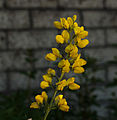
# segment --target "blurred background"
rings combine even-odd
[[[50,51],[52,47],[58,47],[55,41],[55,36],[60,32],[53,25],[53,21],[57,20],[61,17],[66,17],[70,16],[72,17],[75,13],[78,17],[78,21],[79,25],[83,25],[89,33],[88,39],[90,40],[90,44],[86,48],[82,50],[84,57],[88,62],[86,66],[86,72],[82,75],[70,73],[66,78],[72,76],[76,77],[77,82],[81,84],[81,89],[75,92],[70,91],[64,92],[65,95],[71,108],[69,113],[65,113],[61,112],[57,110],[57,111],[51,113],[48,119],[55,120],[97,120],[113,120],[117,119],[117,0],[0,0],[0,120],[26,120],[29,118],[33,118],[33,120],[40,120],[40,116],[44,114],[37,110],[30,110],[29,107],[30,103],[34,100],[34,96],[42,92],[40,88],[39,89],[39,84],[42,79],[42,75],[46,73],[46,70],[51,66],[55,69],[56,63],[47,62],[44,58],[46,54]]]

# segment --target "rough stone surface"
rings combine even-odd
[[[33,19],[33,23],[35,28],[44,28],[42,27],[46,28],[50,28],[54,27],[53,23],[55,20],[59,20],[61,18],[59,17],[64,17],[73,16],[74,14],[78,15],[78,19],[79,18],[79,15],[77,11],[34,11],[33,13],[32,11]],[[78,23],[80,23],[79,20],[78,21]]]
[[[102,8],[103,6],[103,0],[59,0],[59,3],[61,7],[65,7],[66,9],[66,7],[71,8]]]
[[[0,70],[4,70],[11,69],[9,70],[18,69],[24,69],[22,70],[30,68],[30,66],[25,60],[26,56],[24,52],[20,51],[16,51],[12,52],[8,51],[10,52],[2,52],[0,55]]]
[[[30,48],[35,49],[35,48],[37,49],[41,47],[46,48],[54,47],[56,45],[55,36],[57,35],[57,31],[53,30],[41,30],[39,31],[28,31],[24,32],[26,31],[22,32],[9,32],[9,45],[11,49],[30,49],[28,48],[32,49]]]
[[[0,8],[2,8],[4,3],[4,0],[0,0]]]
[[[104,48],[106,49],[102,48],[103,49],[99,48],[98,49],[94,48],[96,49],[85,49],[85,54],[90,56],[91,57],[92,57],[97,59],[99,63],[102,63],[113,60],[114,58],[115,55],[116,57],[116,53],[117,49],[115,48]]]
[[[51,7],[52,8],[57,6],[57,1],[55,0],[7,0],[7,6],[17,8],[17,7],[20,8],[18,7],[23,8],[29,8],[42,7]]]
[[[90,41],[89,46],[92,46],[90,47],[95,46],[101,46],[105,45],[104,36],[104,31],[99,29],[100,30],[88,30],[88,40]]]
[[[115,11],[112,12],[112,11],[107,12],[105,11],[100,12],[96,11],[87,11],[83,13],[84,21],[84,25],[88,27],[113,27],[117,26],[117,21],[116,23],[117,19],[117,12]]]
[[[0,49],[6,49],[7,45],[6,38],[6,34],[4,32],[0,32]]]
[[[1,74],[0,72],[0,92],[5,90],[6,88],[6,74],[2,72]]]
[[[116,10],[117,6],[117,0],[106,0],[106,7],[109,8],[115,8]]]
[[[117,46],[117,29],[110,29],[108,30],[107,31],[107,38],[108,44],[112,44],[115,45],[116,44]]]
[[[21,10],[19,11],[0,11],[0,29],[7,29],[11,28],[9,29],[16,28],[18,29],[21,28],[19,29],[24,28],[28,28],[29,27],[29,23],[28,12],[26,11]]]

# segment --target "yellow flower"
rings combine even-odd
[[[54,26],[58,29],[62,29],[63,27],[61,23],[62,22],[56,21],[54,21]]]
[[[40,83],[40,87],[43,89],[44,89],[48,87],[49,87],[49,83],[47,81],[43,81]]]
[[[65,79],[61,81],[57,83],[56,82],[57,88],[57,90],[61,90],[62,91],[67,84],[66,80]]]
[[[43,97],[41,95],[37,95],[36,97],[35,95],[35,99],[38,104],[42,104],[43,102]]]
[[[45,81],[51,83],[52,81],[52,77],[47,74],[43,75],[44,82]]]
[[[73,49],[73,44],[69,44],[65,49],[66,54],[67,53],[70,53]]]
[[[47,102],[48,96],[46,92],[44,91],[43,90],[42,95],[43,99]]]
[[[30,106],[30,108],[36,108],[34,109],[39,108],[39,104],[38,106],[37,102],[33,102]]]
[[[81,40],[81,38],[77,36],[74,38],[74,42],[77,43],[79,43]]]
[[[81,28],[77,26],[75,28],[74,26],[74,31],[75,35],[79,35],[80,31],[81,33]]]
[[[70,57],[73,58],[77,58],[78,54],[78,49],[76,45],[74,45],[72,51],[70,53]]]
[[[72,27],[73,23],[73,21],[71,17],[69,17],[68,16],[67,21],[70,27]]]
[[[52,48],[52,51],[55,56],[59,58],[62,58],[62,56],[57,48]]]
[[[61,60],[58,64],[58,67],[61,68],[65,66],[65,59]]]
[[[84,31],[80,32],[80,34],[78,36],[83,39],[84,38],[88,36],[88,31]]]
[[[65,42],[68,43],[68,41],[70,37],[70,35],[68,31],[67,30],[63,30],[61,36],[62,34],[62,38],[63,37]]]
[[[73,21],[76,21],[77,17],[77,15],[73,15]]]
[[[78,27],[78,23],[76,22],[75,21],[73,25],[74,29],[76,27]]]
[[[56,61],[56,56],[54,54],[50,53],[48,53],[45,57],[46,60],[51,61]]]
[[[85,71],[83,67],[75,67],[74,69],[74,73],[79,73],[79,74],[84,72]]]
[[[55,72],[56,73],[54,69],[49,68],[47,72],[49,76],[50,75],[51,76],[55,76]]]
[[[57,35],[56,38],[56,42],[59,43],[63,44],[64,43],[64,39],[61,35]]]
[[[67,80],[67,84],[68,86],[73,83],[74,83],[75,79],[76,78],[72,77]]]
[[[78,84],[74,83],[73,83],[69,85],[69,89],[74,90],[80,89],[80,86]]]
[[[67,20],[64,18],[60,18],[61,22],[61,23],[65,29],[69,29],[69,25]]]
[[[55,97],[55,103],[57,104],[59,101],[60,100],[63,98],[63,95],[59,95]]]
[[[90,42],[86,39],[82,40],[78,42],[78,47],[82,48],[86,47],[89,43]]]
[[[65,60],[65,64],[62,69],[62,72],[66,73],[64,72],[68,73],[70,70],[70,64],[68,60]]]

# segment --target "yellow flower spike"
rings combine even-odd
[[[61,20],[61,23],[65,29],[69,29],[69,25],[66,19],[64,18],[59,19]]]
[[[71,90],[75,90],[80,89],[80,86],[78,84],[74,83],[73,83],[69,85],[69,89]]]
[[[76,21],[77,17],[77,15],[73,15],[73,21]]]
[[[56,56],[54,54],[50,53],[48,53],[45,57],[46,60],[51,61],[56,61]]]
[[[44,90],[42,93],[42,96],[45,101],[46,102],[47,102],[48,96],[46,92]]]
[[[79,74],[84,72],[85,71],[83,67],[75,67],[74,69],[74,73],[79,73]]]
[[[67,30],[63,30],[61,35],[62,35],[66,43],[68,43],[69,38],[70,40],[70,35],[68,31]]]
[[[40,87],[43,89],[47,88],[48,86],[49,88],[49,83],[45,81],[43,81],[40,83]]]
[[[61,90],[62,91],[67,84],[67,81],[65,79],[61,81],[57,83],[56,82],[57,88],[57,90]]]
[[[51,77],[51,75],[54,76],[55,76],[56,73],[54,69],[49,68],[47,72],[49,76],[50,75]]]
[[[76,78],[72,77],[67,80],[67,85],[69,85],[73,83],[74,83],[75,79]]]
[[[68,16],[67,21],[70,27],[72,27],[73,23],[73,21],[71,17],[69,17]]]
[[[35,108],[35,109],[39,108],[39,104],[38,106],[37,102],[33,102],[30,106],[30,108]]]
[[[90,42],[86,39],[79,41],[77,45],[78,45],[79,48],[83,48],[86,47],[89,43]]]
[[[52,77],[47,74],[43,75],[44,82],[45,81],[51,83],[52,81]]]
[[[65,66],[65,59],[61,60],[58,64],[58,67],[61,68],[64,66]]]
[[[62,56],[57,48],[52,48],[52,51],[55,56],[59,58],[62,58]]]
[[[35,99],[38,104],[41,104],[39,103],[43,104],[43,97],[41,95],[37,95],[36,97],[35,95]]]
[[[80,34],[78,36],[83,39],[88,36],[88,31],[84,31],[80,32]]]
[[[67,105],[62,105],[58,108],[61,110],[65,112],[68,112],[69,110],[69,106]]]
[[[71,52],[73,48],[73,44],[69,44],[65,49],[66,54],[67,53],[70,53]]]
[[[64,37],[63,39],[62,35],[57,35],[56,38],[56,42],[59,43],[63,44],[64,42]]]
[[[54,26],[58,29],[62,29],[63,27],[61,23],[62,22],[56,21],[54,21]]]

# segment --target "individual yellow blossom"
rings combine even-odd
[[[47,72],[49,76],[55,76],[56,73],[54,69],[49,68]]]
[[[73,21],[76,21],[77,17],[77,15],[73,15]]]
[[[67,53],[70,53],[73,49],[73,44],[69,44],[65,49],[66,54]]]
[[[86,47],[89,43],[90,42],[86,39],[79,41],[77,45],[78,45],[79,48],[83,48]]]
[[[56,38],[56,42],[59,43],[63,44],[64,43],[64,39],[61,35],[57,35]]]
[[[70,70],[70,64],[68,60],[65,60],[65,66],[63,66],[62,71],[64,74],[66,72],[67,74]]]
[[[78,36],[83,39],[84,38],[88,36],[88,31],[83,31],[79,33]]]
[[[72,27],[73,23],[73,21],[71,17],[69,17],[68,16],[67,21],[70,27]]]
[[[80,85],[76,84],[77,83],[73,83],[69,85],[69,89],[74,90],[80,89]]]
[[[47,102],[48,96],[46,92],[44,90],[42,93],[42,96],[45,101],[46,102]]]
[[[63,111],[68,112],[69,110],[69,105],[68,107],[66,99],[60,99],[58,103],[59,109]]]
[[[78,54],[78,49],[76,45],[74,45],[72,51],[70,53],[70,57],[73,58],[77,58]]]
[[[44,89],[48,87],[49,87],[49,83],[47,81],[43,81],[40,83],[40,87],[43,89]]]
[[[52,77],[50,75],[46,74],[44,75],[43,76],[44,81],[48,82],[49,83],[53,82],[52,81]]]
[[[79,73],[79,74],[84,72],[85,71],[83,67],[75,67],[74,69],[74,73]]]
[[[62,22],[56,21],[54,21],[54,26],[58,29],[62,29],[63,27],[61,23]]]
[[[77,36],[74,38],[74,42],[77,43],[79,43],[81,40],[81,38]]]
[[[56,57],[61,58],[62,58],[62,56],[57,48],[52,48],[52,52]]]
[[[57,83],[56,82],[57,88],[57,90],[61,90],[62,91],[67,84],[67,81],[65,79],[61,81]]]
[[[42,104],[43,102],[43,97],[41,95],[37,95],[36,97],[35,95],[35,99],[38,104]]]
[[[74,27],[74,31],[75,35],[79,35],[79,34],[81,31],[81,27],[77,26],[79,27]]]
[[[56,61],[56,56],[54,54],[50,53],[48,53],[45,57],[46,60],[51,61]]]
[[[34,109],[39,108],[39,106],[37,102],[33,102],[30,106],[30,108],[36,108]]]
[[[63,30],[61,36],[62,34],[62,38],[63,37],[65,42],[68,43],[68,41],[70,37],[70,35],[68,31],[67,30]]]
[[[61,68],[65,66],[65,59],[63,59],[58,63],[58,67]]]
[[[74,22],[73,26],[74,28],[78,27],[78,23],[76,22]]]
[[[61,23],[65,29],[69,29],[69,25],[68,21],[64,18],[60,18],[61,22]]]
[[[60,100],[63,98],[63,95],[59,95],[55,97],[55,103],[57,104],[59,101]]]
[[[73,83],[74,83],[75,79],[76,78],[72,77],[67,80],[67,85],[69,85]]]

